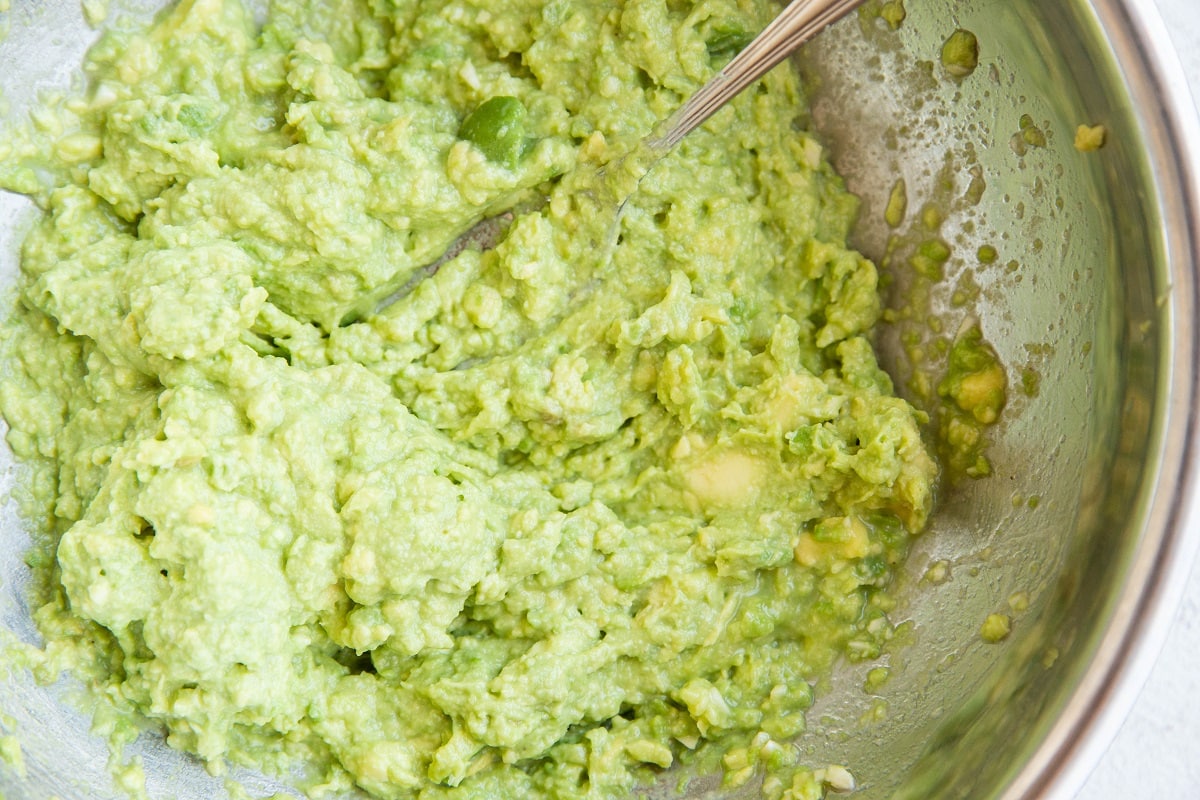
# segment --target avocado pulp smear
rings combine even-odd
[[[4,329],[0,400],[13,450],[26,466],[23,502],[39,542],[32,553],[46,657],[116,705],[166,726],[168,742],[221,771],[228,760],[278,773],[298,768],[313,795],[359,787],[382,798],[623,797],[676,763],[720,764],[735,784],[766,767],[768,794],[812,796],[789,741],[803,730],[814,683],[839,659],[875,659],[892,634],[890,577],[928,516],[936,467],[919,435],[923,415],[896,396],[867,339],[879,313],[875,266],[845,244],[857,207],[809,132],[799,78],[784,67],[742,95],[648,174],[627,208],[611,258],[596,258],[608,219],[591,205],[603,166],[626,151],[715,72],[778,8],[733,0],[278,0],[260,26],[236,0],[192,0],[170,7],[148,29],[108,31],[88,55],[86,94],[41,111],[36,131],[0,146],[0,186],[33,196],[45,212],[23,244],[17,303]],[[478,221],[511,209],[512,222],[494,250],[465,249],[384,311],[369,312]]]

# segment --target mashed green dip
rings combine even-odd
[[[303,764],[300,780],[314,794],[357,786],[381,798],[621,797],[673,764],[721,758],[732,780],[794,760],[786,742],[803,730],[814,683],[840,658],[873,659],[891,634],[889,578],[928,515],[935,469],[917,428],[923,417],[895,396],[867,338],[879,312],[875,267],[844,243],[857,206],[799,121],[807,115],[797,76],[783,68],[743,95],[648,175],[627,210],[611,259],[597,252],[606,216],[594,210],[599,168],[628,149],[713,73],[777,9],[743,0],[280,0],[261,25],[235,0],[188,0],[142,31],[105,34],[86,62],[90,89],[32,136],[3,145],[0,185],[34,196],[45,212],[24,242],[18,301],[5,329],[1,402],[40,544],[30,558],[42,581],[38,618],[50,652],[107,698],[166,726],[170,742],[220,772],[229,761],[281,772]],[[494,249],[467,248],[428,276],[421,270],[478,220],[511,210],[511,223]],[[404,284],[416,288],[378,313],[376,302]]]

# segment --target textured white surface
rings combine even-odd
[[[1190,800],[1200,797],[1200,563],[1195,565],[1163,650],[1137,702],[1098,766],[1077,796],[1077,800],[1131,800],[1135,799]],[[1189,78],[1193,95],[1200,105],[1200,2],[1196,0],[1156,0]]]

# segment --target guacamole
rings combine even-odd
[[[0,186],[33,195],[45,213],[24,241],[17,300],[4,329],[0,401],[39,545],[29,558],[40,579],[38,620],[52,656],[120,708],[135,710],[218,773],[230,762],[287,774],[313,795],[359,787],[380,798],[621,797],[676,764],[722,764],[732,781],[791,763],[816,682],[836,660],[877,658],[891,634],[889,579],[928,515],[936,469],[918,431],[923,416],[895,396],[867,338],[879,314],[875,266],[845,243],[857,206],[806,130],[803,92],[793,71],[779,69],[731,104],[644,178],[608,248],[602,172],[719,68],[739,40],[764,25],[777,7],[743,0],[278,0],[261,23],[236,0],[184,0],[143,30],[110,30],[88,55],[86,95],[44,112],[38,132],[10,140],[0,161]],[[433,270],[427,267],[479,220],[500,216],[505,227],[495,247],[468,246]],[[808,793],[810,772],[769,784]]]

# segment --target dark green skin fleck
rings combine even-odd
[[[754,38],[753,34],[748,32],[742,27],[726,23],[716,23],[712,28],[706,38],[706,45],[710,57],[731,56],[741,51]]]

